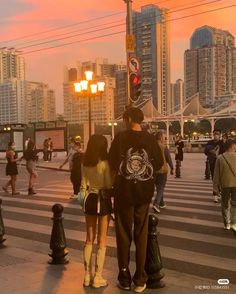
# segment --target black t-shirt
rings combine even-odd
[[[146,203],[150,202],[154,192],[154,179],[157,171],[161,168],[164,163],[162,153],[153,135],[152,135],[145,131],[140,131],[126,130],[128,131],[121,132],[113,139],[109,153],[109,162],[112,170],[116,172],[115,189],[116,193],[115,197],[118,197],[121,201],[123,200],[128,203]]]
[[[74,153],[73,157],[72,158],[72,166],[71,173],[74,173],[78,175],[79,176],[81,176],[81,167],[83,155],[82,153],[78,151],[79,152]]]
[[[33,160],[33,161],[37,161],[38,159],[37,153],[38,153],[35,149],[33,150],[29,150],[27,149],[24,153],[24,154],[23,156],[26,161]]]
[[[222,140],[214,141],[216,140],[209,140],[205,148],[205,155],[207,155],[208,160],[213,161],[215,161],[218,155],[219,155],[225,152],[225,148],[224,143]],[[211,152],[214,151],[216,152]]]

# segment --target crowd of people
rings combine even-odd
[[[219,203],[217,202],[221,201],[221,205],[224,227],[227,230],[233,229],[236,233],[236,141],[233,139],[229,139],[223,140],[221,137],[221,130],[215,129],[213,132],[213,139],[208,142],[205,148],[205,154],[209,163],[210,167],[211,177],[213,181],[213,192],[214,202]]]
[[[134,292],[139,293],[143,292],[146,287],[147,276],[145,272],[145,265],[148,228],[148,218],[150,202],[155,213],[160,213],[160,209],[165,208],[164,193],[168,172],[173,175],[174,168],[169,149],[167,148],[165,132],[158,131],[155,136],[143,130],[141,126],[144,116],[141,110],[134,107],[129,107],[122,116],[126,126],[126,130],[118,133],[112,142],[109,151],[107,140],[103,135],[92,135],[88,142],[86,152],[82,154],[80,141],[73,137],[70,143],[70,150],[65,160],[59,168],[63,167],[67,162],[69,163],[70,177],[73,187],[73,197],[78,198],[83,207],[87,232],[83,254],[85,272],[83,285],[86,287],[91,285],[95,288],[107,286],[107,281],[102,275],[104,262],[106,254],[106,241],[109,222],[113,212],[115,216],[115,224],[117,247],[118,271],[118,287],[124,290],[130,290],[133,281],[134,285]],[[221,141],[221,133],[218,129],[213,131],[213,139],[208,142],[205,149],[205,153],[209,162],[213,184],[213,190],[214,202],[221,200],[222,213],[225,230],[233,229],[236,233],[236,141],[230,139],[225,142]],[[36,165],[38,157],[34,142],[29,140],[25,151],[22,157],[18,159],[15,150],[13,141],[9,145],[6,154],[7,161],[6,170],[6,175],[10,176],[10,180],[2,188],[6,193],[10,185],[12,189],[12,195],[18,195],[15,185],[18,172],[17,167],[17,161],[25,159],[29,178],[28,195],[36,194],[34,187],[35,180],[37,176]],[[136,247],[135,259],[136,263],[136,272],[132,275],[129,267],[130,249],[132,238]],[[176,142],[175,160],[181,163],[183,159],[184,144],[181,135]],[[54,147],[51,138],[44,140],[44,161],[51,160],[51,154]],[[93,275],[91,261],[96,237],[97,241],[95,267],[95,271]],[[156,186],[156,194],[153,193]]]

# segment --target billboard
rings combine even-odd
[[[21,131],[15,132],[14,130],[13,135],[13,140],[15,143],[16,147],[16,151],[23,151],[23,131]]]
[[[8,147],[8,144],[11,140],[11,136],[10,132],[2,132],[4,133],[0,133],[0,151],[6,151]]]
[[[35,133],[35,139],[36,147],[38,150],[42,150],[43,148],[43,144],[45,139],[51,138],[53,143],[53,149],[64,150],[65,150],[65,131],[61,129],[55,129],[53,130],[36,130]]]

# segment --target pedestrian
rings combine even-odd
[[[102,276],[103,267],[106,253],[106,237],[110,215],[112,211],[112,205],[110,196],[104,191],[109,191],[112,186],[112,180],[109,165],[107,160],[108,156],[107,152],[108,144],[106,138],[101,135],[92,135],[88,142],[87,148],[84,157],[82,168],[82,176],[81,189],[80,193],[86,194],[84,208],[86,223],[87,235],[84,250],[84,261],[85,269],[84,286],[88,286],[92,283],[92,287],[97,288],[107,286],[107,281]],[[97,234],[97,246],[95,270],[94,278],[91,280],[91,259],[94,241]]]
[[[45,139],[43,145],[43,160],[47,162],[48,160],[48,139]]]
[[[213,184],[213,190],[215,194],[219,194],[219,187],[221,191],[221,204],[224,227],[226,230],[230,230],[230,228],[236,232],[236,152],[236,141],[232,139],[228,139],[225,144],[225,148],[226,150],[223,154],[219,155],[216,161],[214,173]]]
[[[25,149],[23,150],[26,150],[28,145],[28,143],[30,140],[30,138],[28,137],[25,142]]]
[[[26,161],[26,168],[29,174],[28,194],[28,195],[32,195],[37,194],[34,189],[34,185],[37,177],[36,164],[36,163],[38,159],[37,152],[35,144],[32,140],[29,140],[26,151],[24,153],[23,157]]]
[[[140,293],[144,291],[146,287],[147,275],[144,268],[145,264],[147,243],[149,206],[154,193],[154,177],[156,172],[163,164],[163,160],[161,151],[156,142],[154,136],[142,130],[141,125],[144,118],[143,112],[139,109],[134,107],[130,107],[123,113],[123,118],[127,130],[119,133],[114,137],[109,153],[109,160],[112,171],[115,173],[114,191],[114,206],[118,263],[119,269],[118,280],[119,282],[118,287],[124,290],[130,290],[132,281],[131,274],[129,269],[130,253],[130,248],[133,236],[136,247],[136,270],[133,277],[134,287],[134,292]]]
[[[20,193],[18,192],[16,192],[16,182],[18,173],[17,162],[21,160],[21,158],[19,159],[17,158],[17,154],[15,151],[15,147],[16,147],[14,142],[9,142],[8,144],[8,148],[6,152],[7,165],[6,166],[6,175],[11,177],[10,178],[10,179],[2,188],[7,194],[8,192],[8,187],[11,186],[12,190],[12,196],[20,195]]]
[[[156,139],[159,146],[162,152],[164,163],[160,170],[157,171],[155,183],[156,185],[156,190],[157,192],[153,202],[153,210],[158,213],[160,212],[160,208],[164,208],[167,206],[166,205],[163,199],[163,195],[167,180],[168,170],[168,164],[170,168],[170,174],[173,175],[173,172],[174,168],[169,149],[166,145],[166,139],[165,135],[162,131],[158,131],[156,135]]]
[[[179,139],[175,142],[176,151],[175,149],[175,159],[177,162],[178,160],[180,165],[178,166],[181,166],[181,162],[183,161],[184,145],[183,138],[181,135],[177,138]]]
[[[48,144],[47,142],[48,147],[47,154],[47,160],[50,161],[52,160],[53,146],[53,142],[51,138],[48,138]]]
[[[70,178],[73,185],[73,193],[74,198],[78,197],[78,193],[80,192],[81,180],[81,167],[83,155],[81,151],[81,145],[79,141],[75,140],[74,144],[74,148],[75,152],[72,157],[72,162],[71,173]]]
[[[69,142],[70,148],[68,154],[65,160],[59,167],[61,169],[62,169],[64,165],[68,162],[69,164],[69,170],[72,175],[73,160],[72,162],[73,158],[73,155],[77,152],[77,148],[79,148],[75,145],[77,144],[75,143],[80,141],[75,139],[77,138],[75,138],[74,137],[70,139],[70,144]],[[77,194],[76,196],[74,192],[70,197],[71,198],[77,197]],[[72,184],[73,186],[73,181]],[[70,178],[71,180],[71,177]]]
[[[207,157],[208,163],[209,161],[211,176],[211,177],[213,181],[215,165],[217,157],[225,151],[224,144],[224,143],[221,139],[221,132],[219,129],[215,129],[213,132],[213,139],[209,141],[208,142],[205,148],[204,152]],[[219,202],[219,194],[217,195],[216,196],[214,190],[213,192],[213,199],[215,203]]]

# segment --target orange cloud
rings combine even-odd
[[[94,28],[101,24],[120,21],[125,22],[125,3],[121,0],[104,0],[100,1],[94,0],[60,0],[56,1],[36,0],[11,0],[3,6],[12,5],[12,2],[24,4],[24,8],[17,11],[16,6],[4,20],[4,27],[1,31],[0,42],[2,47],[4,45],[3,41],[23,36],[50,29],[116,13],[123,12],[106,18],[71,27],[66,30],[56,31],[41,35],[36,35],[29,38],[30,41],[68,31],[69,29],[79,31]],[[85,60],[92,59],[96,57],[107,57],[112,61],[116,61],[125,60],[124,35],[116,35],[96,40],[79,43],[56,49],[25,55],[27,66],[27,75],[29,79],[40,80],[47,82],[52,86],[58,89],[61,89],[63,65],[75,66],[77,60]],[[208,25],[215,26],[229,31],[236,36],[236,25],[235,20],[236,7],[228,9],[178,20],[170,22],[171,32],[172,80],[183,77],[183,56],[184,52],[189,46],[189,39],[194,30],[199,26]],[[185,6],[197,5],[197,2],[206,3],[214,1],[212,0],[201,1],[191,0],[159,0],[153,2],[159,3],[161,7],[165,7],[170,9],[170,11],[174,11],[171,15],[171,19],[180,18],[192,14],[221,7],[235,4],[235,0],[224,0],[182,11],[175,11]],[[122,26],[112,29],[91,34],[82,35],[63,41],[58,41],[54,44],[79,40],[92,36],[100,35],[121,30]],[[151,0],[133,0],[133,7],[139,8],[142,5],[150,4]],[[6,43],[10,46],[22,47],[21,43],[25,43],[27,39]],[[43,46],[49,46],[48,43]]]

